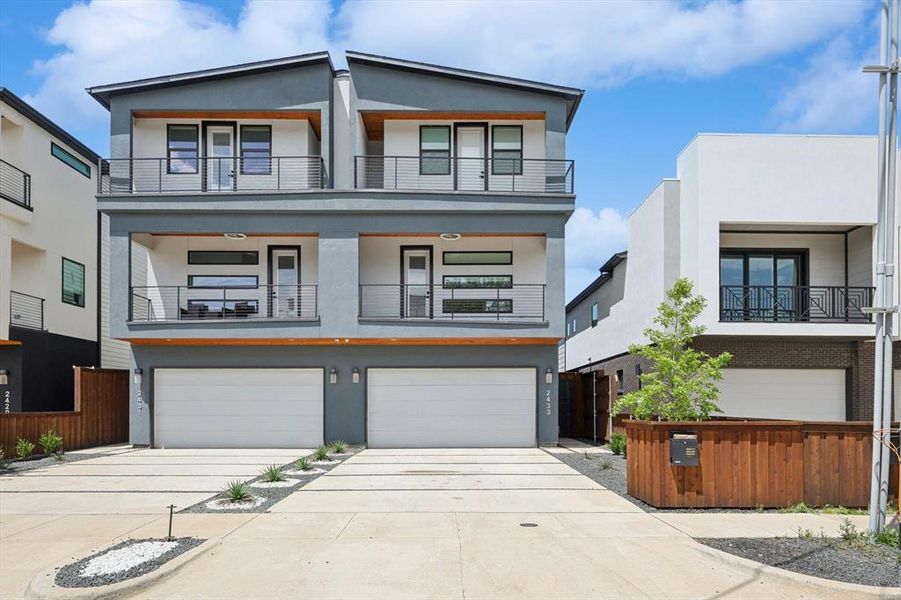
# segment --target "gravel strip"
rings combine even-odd
[[[815,539],[797,538],[720,538],[714,539],[700,538],[696,541],[725,552],[790,571],[843,582],[884,587],[901,587],[901,551],[884,545],[855,542],[844,542],[840,539],[826,538]]]
[[[286,478],[281,481],[260,481],[249,484],[249,487],[256,489],[290,488],[300,483],[300,479]]]
[[[34,455],[26,459],[6,459],[0,466],[0,476],[13,476],[24,471],[29,471],[34,469],[50,467],[105,456],[111,456],[115,454],[114,452],[101,452],[92,454],[84,453],[73,454],[69,453],[65,453],[58,457],[51,455]],[[121,450],[121,447],[117,447],[116,450]]]
[[[271,506],[297,491],[301,490],[304,486],[337,466],[361,450],[361,447],[352,447],[341,454],[330,454],[331,460],[317,462],[321,467],[308,471],[302,471],[294,467],[297,459],[284,465],[283,475],[289,475],[300,483],[286,485],[287,482],[278,482],[278,486],[269,484],[260,476],[247,481],[253,492],[253,497],[263,500],[254,506],[234,507],[225,502],[217,502],[224,499],[224,495],[219,494],[177,512],[180,513],[266,513]],[[219,508],[212,508],[213,502]],[[313,458],[311,453],[307,458]]]
[[[167,562],[204,542],[206,540],[191,537],[176,538],[171,542],[161,538],[134,540],[126,540],[102,551],[60,568],[55,577],[55,585],[68,588],[104,586],[124,581],[152,572]]]

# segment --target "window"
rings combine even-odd
[[[257,251],[188,251],[188,264],[193,265],[255,265],[259,264],[259,257]]]
[[[62,302],[80,307],[85,307],[85,266],[75,261],[62,257]]]
[[[258,277],[253,275],[188,275],[188,286],[194,288],[254,288],[258,287]]]
[[[808,294],[798,286],[805,286],[807,267],[807,250],[737,250],[723,249],[720,254],[720,286],[721,300],[720,312],[722,321],[793,321],[799,319],[809,301]]]
[[[512,265],[512,251],[447,251],[443,253],[443,265],[460,265],[464,266],[485,265]]]
[[[596,325],[599,319],[599,312],[598,303],[594,302],[591,307],[591,318],[592,326]]]
[[[499,313],[513,313],[513,299],[444,299],[442,303],[442,309],[444,313],[488,313],[492,314]]]
[[[221,318],[236,317],[245,317],[259,312],[259,305],[257,299],[229,299],[225,300],[219,299],[204,300],[200,299],[188,299],[187,310],[182,309],[181,315],[183,319]]]
[[[83,175],[89,178],[91,177],[91,169],[89,165],[83,161],[77,158],[71,153],[55,143],[51,141],[51,155],[58,159]]]
[[[624,370],[617,370],[615,374],[616,381],[617,395],[620,396],[624,394]]]
[[[522,174],[522,126],[496,125],[492,127],[492,175],[503,175]]]
[[[271,174],[271,126],[265,125],[242,125],[240,137],[241,174],[266,175]]]
[[[492,289],[497,288],[512,288],[512,275],[483,275],[475,276],[469,275],[451,276],[445,275],[443,278],[443,287],[448,289],[452,288],[461,289],[488,288]]]
[[[167,125],[167,174],[198,174],[198,125]]]
[[[450,175],[450,126],[420,126],[420,175]]]
[[[574,316],[567,324],[567,335],[570,336],[575,334],[576,330],[576,319]]]

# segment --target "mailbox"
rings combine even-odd
[[[671,465],[685,467],[699,465],[699,448],[697,435],[693,433],[679,432],[671,432],[670,437],[670,459]]]

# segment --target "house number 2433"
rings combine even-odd
[[[550,416],[552,414],[551,393],[551,389],[546,389],[545,394],[545,411],[547,416]]]

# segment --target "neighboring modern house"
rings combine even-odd
[[[73,366],[128,367],[125,344],[104,339],[102,298],[107,289],[100,276],[98,236],[102,229],[95,201],[98,155],[6,88],[0,88],[0,370],[4,371],[6,383],[0,383],[3,412],[71,410],[73,401]]]
[[[874,359],[874,326],[864,308],[872,305],[876,211],[876,137],[700,134],[678,155],[676,179],[665,179],[629,217],[628,255],[617,254],[603,267],[601,276],[567,306],[566,370],[582,373],[583,402],[591,402],[596,389],[605,403],[638,387],[639,374],[650,366],[627,354],[628,344],[646,342],[642,332],[649,326],[666,291],[678,277],[688,277],[709,303],[698,321],[708,329],[694,344],[711,355],[728,351],[734,355],[721,383],[719,404],[725,415],[740,417],[791,418],[828,421],[871,419]]]
[[[557,343],[564,335],[564,226],[574,207],[573,162],[566,160],[566,135],[583,93],[577,89],[358,53],[347,53],[349,70],[334,71],[327,52],[89,88],[89,93],[111,112],[111,158],[103,161],[98,205],[110,218],[112,258],[111,327],[113,337],[130,343],[133,368],[131,442],[159,447],[311,447],[338,438],[375,447],[432,446],[533,446],[557,441]]]

